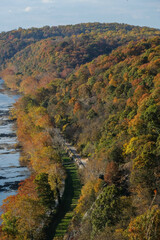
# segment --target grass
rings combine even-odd
[[[65,183],[65,189],[63,194],[62,201],[53,220],[49,228],[49,233],[48,238],[49,240],[56,239],[63,239],[63,237],[67,231],[69,225],[73,216],[74,210],[77,204],[80,195],[81,187],[80,180],[78,174],[78,170],[74,162],[71,162],[70,158],[64,153],[63,156],[63,161],[65,164],[64,166],[66,170],[67,176]]]

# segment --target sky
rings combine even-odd
[[[38,27],[47,26],[45,25],[54,26],[72,24],[92,22],[96,22],[109,23],[113,22],[124,23],[135,25],[152,27],[160,29],[160,0],[0,0],[0,32],[7,31],[21,27],[23,28]]]

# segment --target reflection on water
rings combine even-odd
[[[8,118],[9,109],[11,108],[13,103],[17,100],[19,96],[14,94],[3,88],[3,80],[0,79],[0,205],[2,205],[3,199],[5,199],[7,196],[15,194],[18,186],[18,183],[22,180],[29,176],[29,171],[26,167],[20,166],[19,159],[19,151],[14,149],[14,145],[17,141],[15,133],[13,129],[13,124]]]

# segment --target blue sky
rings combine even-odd
[[[16,29],[20,27],[24,28],[35,27],[40,27],[48,25],[53,26],[79,23],[86,22],[113,22],[126,23],[134,25],[145,26],[160,28],[160,0],[0,0],[0,31],[7,31],[12,29]]]

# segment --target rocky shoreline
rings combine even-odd
[[[26,179],[30,174],[29,171],[26,166],[20,164],[19,160],[20,154],[20,148],[17,147],[16,134],[16,129],[14,125],[15,121],[9,118],[11,108],[15,101],[18,97],[16,94],[6,90],[2,80],[0,78],[0,205],[2,205],[3,200],[7,197],[11,195],[16,194],[17,188],[18,190],[19,183]]]

